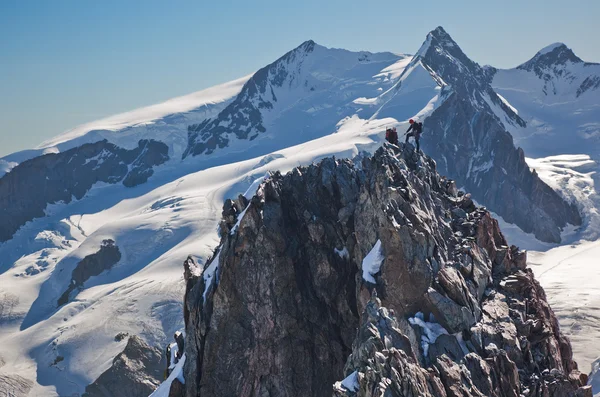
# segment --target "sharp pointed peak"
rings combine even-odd
[[[450,42],[456,44],[449,33],[441,26],[438,26],[433,30],[428,33],[427,37],[435,39],[441,42],[442,43],[446,42]]]
[[[435,36],[450,36],[447,32],[442,26],[438,26],[433,30],[429,33]]]
[[[318,45],[314,40],[310,39],[305,41],[297,47],[296,48],[295,50],[301,50],[307,52],[312,52],[317,45]]]
[[[448,50],[455,48],[459,48],[458,44],[454,41],[450,35],[442,26],[438,26],[438,27],[428,33],[427,38],[423,46],[427,48],[432,45]]]
[[[442,26],[438,26],[433,30],[428,33],[425,41],[415,56],[415,58],[419,57],[424,58],[432,46],[440,50],[462,57],[464,55],[458,45],[446,31]]]

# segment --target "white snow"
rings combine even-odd
[[[391,80],[395,80],[400,77],[404,70],[409,65],[413,58],[410,56],[405,56],[405,57],[385,68],[379,73],[374,76],[376,78],[381,78]]]
[[[181,113],[186,113],[202,107],[223,102],[239,93],[243,85],[252,75],[248,75],[239,79],[223,84],[212,87],[183,96],[171,99],[159,104],[137,109],[96,121],[78,126],[56,137],[42,143],[38,148],[51,148],[67,141],[72,140],[94,130],[98,130],[119,131],[129,127],[152,123],[166,116]]]
[[[347,249],[348,248],[344,246],[342,250],[340,250],[336,248],[334,248],[334,252],[341,258],[344,259],[348,259],[349,257],[349,253]]]
[[[233,226],[230,232],[231,235],[235,234],[235,233],[239,227],[240,224],[245,215],[251,204],[251,202],[238,216],[236,224]]]
[[[483,98],[493,112],[498,118],[504,126],[509,133],[514,136],[518,136],[523,128],[516,123],[510,116],[510,115],[499,106],[495,103],[492,100],[487,94],[483,94]],[[502,100],[510,109],[515,108],[509,104],[506,100]]]
[[[171,385],[174,380],[177,379],[183,384],[185,384],[185,380],[183,374],[183,367],[185,363],[186,357],[185,352],[174,368],[167,379],[163,382],[161,384],[149,397],[168,397]]]
[[[591,159],[589,155],[559,155],[536,159],[526,158],[527,164],[536,171],[541,179],[561,195],[564,199],[577,205],[580,211],[584,216],[584,223],[581,228],[581,232],[577,237],[592,241],[600,238],[600,196],[596,189],[596,180],[599,176],[600,167],[598,163]]]
[[[207,302],[207,294],[209,290],[213,283],[218,283],[217,276],[218,269],[220,258],[220,254],[221,250],[219,249],[217,253],[211,263],[203,272],[203,276],[205,287],[203,293],[203,302]]]
[[[338,388],[340,384],[341,386],[349,391],[354,392],[358,391],[359,388],[358,377],[357,371],[354,371],[343,380],[337,383],[339,383]]]
[[[421,341],[421,345],[424,353],[424,356],[427,357],[429,345],[435,343],[439,336],[445,334],[449,334],[447,330],[440,324],[435,322],[431,317],[429,322],[424,320],[424,316],[422,312],[417,312],[414,317],[409,318],[409,323],[413,325],[417,325],[421,328],[423,333]]]
[[[600,397],[600,359],[597,359],[592,365],[592,371],[591,371],[589,380],[588,384],[593,386],[592,387],[593,391],[598,392],[593,396],[596,397]]]
[[[253,182],[243,195],[244,195],[245,198],[249,200],[255,195],[257,190],[259,186],[262,182],[270,177],[270,175],[268,172],[263,176],[254,180]]]
[[[362,275],[363,279],[371,283],[376,284],[376,281],[374,277],[379,271],[383,261],[384,257],[382,252],[381,241],[377,239],[377,241],[369,253],[365,257],[362,262]]]
[[[518,110],[514,107],[501,95],[497,93],[496,93],[497,95],[504,104],[511,109],[514,113],[518,115]]]
[[[493,79],[492,86],[496,92],[516,109],[527,124],[526,128],[509,129],[514,138],[515,144],[523,148],[527,156],[536,158],[565,154],[588,154],[596,158],[600,152],[600,89],[590,89],[582,94],[577,92],[586,79],[594,80],[600,77],[600,65],[568,62],[561,65],[554,65],[543,70],[544,76],[540,77],[533,72],[520,69],[498,70]],[[557,43],[546,48],[537,54],[549,52],[561,43]]]
[[[597,342],[600,338],[600,292],[597,285],[600,278],[600,267],[597,266],[600,255],[600,241],[582,241],[572,245],[564,245],[544,251],[528,251],[528,264],[533,270],[537,278],[545,289],[548,300],[561,325],[561,329],[571,340],[575,358],[583,372],[591,372],[591,364],[600,357],[600,347]]]
[[[563,46],[564,46],[564,44],[559,42],[557,42],[547,46],[540,50],[537,54],[539,55],[543,55],[548,53],[552,51],[558,47]]]
[[[0,282],[3,292],[19,299],[12,312],[13,322],[0,322],[1,355],[6,364],[0,369],[1,373],[17,373],[35,382],[33,393],[48,395],[79,393],[111,365],[112,360],[123,348],[112,340],[117,333],[124,331],[141,336],[153,345],[165,345],[172,334],[183,326],[182,299],[184,289],[181,264],[190,253],[199,264],[205,262],[218,244],[217,226],[220,220],[223,201],[245,191],[251,194],[256,176],[275,170],[286,172],[298,165],[307,165],[326,157],[350,158],[362,151],[372,152],[382,145],[384,126],[399,123],[394,119],[366,120],[354,115],[332,126],[332,134],[278,151],[267,162],[264,155],[213,167],[220,155],[194,158],[185,162],[180,161],[157,168],[155,174],[147,183],[134,188],[118,185],[98,184],[80,200],[56,208],[51,215],[29,222],[10,241],[0,244]],[[97,251],[102,240],[111,237],[122,252],[122,259],[113,269],[89,280],[71,302],[57,309],[56,301],[68,285],[73,267],[84,257]],[[216,281],[218,258],[203,272],[207,287]],[[59,365],[50,366],[58,354],[66,358]],[[20,346],[31,346],[31,353],[24,355]],[[40,270],[38,274],[28,275],[27,268]]]

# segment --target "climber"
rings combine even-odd
[[[405,143],[408,143],[408,141],[410,137],[414,137],[417,152],[419,152],[420,148],[419,139],[420,141],[420,136],[422,132],[422,124],[421,122],[417,122],[412,119],[409,120],[410,126],[408,129],[405,134],[406,136]]]
[[[386,131],[386,137],[385,137],[388,142],[395,145],[398,145],[398,137],[396,128],[395,127],[393,128],[387,128]]]
[[[166,356],[167,362],[166,369],[164,373],[164,379],[167,379],[171,372],[171,344],[168,344],[166,350]]]
[[[184,337],[182,333],[183,332],[178,331],[176,332],[175,333],[174,338],[177,344],[178,349],[176,355],[176,363],[181,358],[184,352]]]

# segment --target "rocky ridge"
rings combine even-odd
[[[285,175],[277,173],[261,184],[251,201],[243,197],[225,203],[220,230],[222,241],[202,271],[190,257],[185,264],[186,293],[185,302],[186,343],[185,388],[171,394],[190,396],[268,395],[289,396],[311,395],[362,396],[592,396],[586,377],[577,370],[568,339],[562,335],[542,289],[525,266],[527,254],[508,244],[488,211],[475,205],[468,194],[458,191],[454,182],[438,175],[433,159],[415,154],[410,145],[386,146],[370,157],[347,160],[326,159],[316,165],[297,168]],[[365,258],[380,258],[378,263],[365,263]]]
[[[525,232],[535,234],[536,238],[548,242],[561,242],[560,232],[567,224],[580,225],[582,221],[575,205],[567,202],[547,185],[528,167],[523,150],[514,146],[513,138],[506,128],[523,128],[526,124],[496,93],[491,86],[491,78],[486,75],[488,71],[469,59],[443,28],[439,27],[428,34],[428,38],[412,61],[422,63],[440,83],[442,88],[440,94],[445,100],[424,120],[424,137],[422,145],[425,151],[437,160],[442,173],[456,179],[457,183],[472,193],[475,198],[503,217],[505,221],[516,224]]]
[[[44,215],[47,205],[61,202],[69,203],[74,199],[80,200],[97,181],[112,184],[121,182],[125,187],[132,187],[146,182],[154,172],[153,167],[162,164],[168,160],[168,148],[164,143],[152,140],[140,140],[137,148],[130,150],[121,148],[105,140],[90,143],[59,153],[50,153],[22,162],[0,178],[0,217],[4,220],[0,225],[0,243],[9,240],[17,230],[27,222]]]

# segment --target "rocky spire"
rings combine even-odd
[[[386,146],[372,156],[348,160],[325,159],[318,164],[299,168],[285,175],[275,173],[263,183],[250,201],[241,197],[224,205],[220,244],[213,258],[204,265],[204,274],[198,274],[195,264],[186,263],[186,360],[184,368],[186,396],[276,395],[287,396],[378,396],[520,396],[592,396],[572,358],[569,341],[562,335],[542,289],[525,266],[525,253],[508,244],[488,211],[475,205],[468,194],[458,191],[454,182],[438,175],[433,159],[415,154],[411,146]]]

